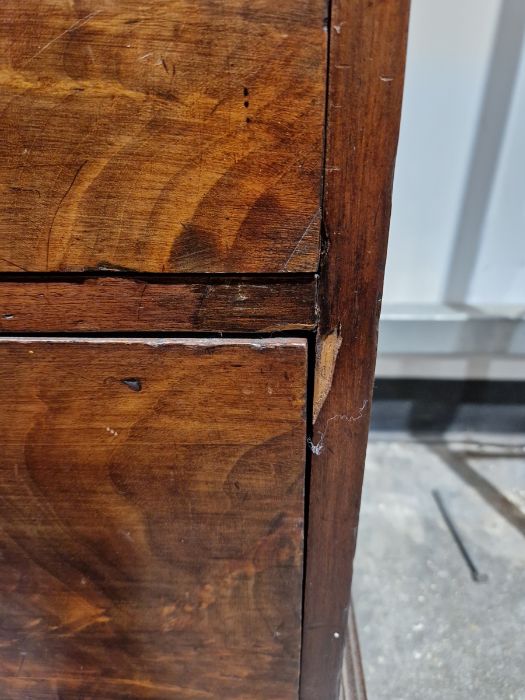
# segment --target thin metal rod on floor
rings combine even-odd
[[[469,553],[463,540],[445,505],[441,495],[438,490],[434,489],[432,492],[433,497],[442,516],[470,571],[472,579],[476,582],[486,582],[488,579],[488,575],[480,573]]]

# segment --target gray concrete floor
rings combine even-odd
[[[473,442],[424,444],[404,441],[378,441],[373,438],[369,446],[355,568],[353,594],[369,700],[465,700],[525,700],[525,448],[517,442],[488,441],[483,446]],[[478,569],[489,577],[485,583],[475,583],[432,497],[431,489],[438,489]]]

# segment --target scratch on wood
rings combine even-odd
[[[69,186],[64,194],[61,198],[53,216],[48,232],[47,240],[46,253],[46,271],[49,267],[49,258],[51,238],[53,227],[57,216],[65,200],[69,194],[73,187],[75,183],[78,176],[85,165],[89,161],[85,160],[77,169],[71,182]]]
[[[304,239],[309,235],[313,227],[317,225],[320,221],[321,213],[320,209],[318,209],[313,216],[309,223],[304,232],[297,243],[287,259],[281,271],[286,272],[289,264],[299,248]]]
[[[20,652],[20,656],[19,665],[17,671],[17,676],[20,676],[21,673],[27,656],[27,652],[23,651]]]
[[[320,436],[319,442],[315,443],[309,438],[307,439],[307,443],[313,454],[320,455],[324,448],[324,441],[330,425],[333,421],[342,420],[351,423],[357,422],[363,418],[368,403],[368,399],[365,399],[361,407],[355,416],[349,416],[344,414],[340,414],[330,417],[326,423],[325,427]]]
[[[147,283],[144,283],[141,291],[137,306],[137,309],[136,320],[139,321],[141,320],[140,316],[141,316],[143,298],[147,288]]]
[[[337,357],[342,343],[342,338],[339,328],[320,338],[317,345],[316,358],[316,367],[314,385],[313,412],[313,420],[316,421],[323,405],[330,391],[336,364]]]
[[[33,55],[27,60],[26,64],[40,55],[48,48],[67,34],[76,30],[83,26],[88,22],[95,16],[99,14],[103,10],[97,10],[80,19],[75,22],[69,27],[58,35],[52,39],[43,46]]]
[[[1,257],[0,256],[0,261],[4,262],[20,270],[25,272],[27,271],[26,268],[23,267],[15,263],[8,259]]]

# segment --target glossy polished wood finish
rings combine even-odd
[[[239,276],[230,278],[207,276],[197,279],[190,277],[154,277],[134,278],[88,277],[75,274],[63,277],[48,277],[38,280],[28,275],[17,275],[0,282],[0,332],[8,333],[35,332],[47,333],[58,332],[200,332],[240,332],[267,333],[276,331],[311,330],[316,326],[316,281],[314,277],[296,278],[248,278]]]
[[[298,694],[302,561],[306,346],[303,340],[62,340],[0,340],[0,393],[2,397],[0,444],[0,612],[0,696],[6,700],[116,700],[221,699],[293,700]]]
[[[0,6],[0,271],[32,271],[125,270],[160,272],[276,272],[313,271],[317,268],[325,79],[324,0],[228,0],[74,0],[3,0]]]
[[[390,214],[393,171],[398,138],[405,61],[409,0],[332,0],[330,45],[327,138],[323,219],[326,238],[320,276],[320,323],[317,337],[310,493],[301,687],[301,700],[338,700],[343,652],[346,638],[352,571],[375,365],[377,337]]]

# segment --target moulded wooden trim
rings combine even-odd
[[[264,333],[314,329],[316,322],[316,276],[282,278],[212,277],[185,278],[137,277],[97,277],[74,275],[38,279],[24,275],[15,279],[11,276],[0,284],[0,331],[9,333],[30,332],[50,333],[57,332],[183,332],[187,333],[198,332],[247,332]]]
[[[337,700],[339,696],[343,651],[345,645],[352,573],[376,353],[377,334],[390,213],[393,172],[399,128],[409,10],[409,0],[332,0],[331,7],[324,204],[323,215],[324,242],[320,273],[320,317],[317,337],[310,489],[302,659],[301,700]]]

